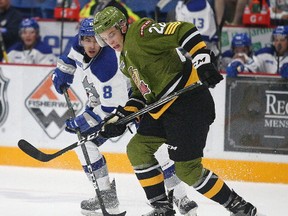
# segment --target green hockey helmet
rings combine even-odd
[[[103,9],[103,10],[97,13],[96,14],[94,18],[94,22],[93,24],[95,33],[99,35],[100,34],[110,28],[114,26],[121,28],[121,23],[123,26],[123,23],[127,23],[127,19],[125,15],[117,8],[112,6],[110,6]]]

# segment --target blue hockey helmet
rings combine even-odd
[[[238,33],[234,35],[232,39],[232,49],[236,47],[250,47],[252,44],[250,36],[246,33]]]
[[[95,36],[95,33],[93,27],[93,18],[86,18],[82,20],[80,24],[78,35],[79,35],[79,40],[80,42],[82,37],[83,38],[85,36]]]
[[[39,25],[37,21],[35,19],[31,18],[26,18],[25,20],[24,18],[20,24],[20,27],[19,28],[20,32],[25,29],[28,28],[33,28],[39,35]]]
[[[288,35],[288,26],[278,26],[273,30],[272,35],[272,40],[274,40],[274,37],[278,35],[285,36],[287,37]]]

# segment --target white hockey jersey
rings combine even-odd
[[[245,62],[244,62],[239,58],[234,58],[235,53],[231,50],[228,50],[222,53],[224,54],[221,55],[220,64],[220,70],[221,70],[225,71],[226,69],[232,62],[237,61],[241,62],[243,64],[244,68],[242,72],[250,72],[255,73],[259,71],[259,66],[256,57],[251,52],[251,55],[249,56],[243,53],[242,55],[244,56],[245,60]]]
[[[75,36],[73,44],[67,56],[62,56],[61,59],[67,64],[72,65],[77,68],[76,71],[81,73],[83,86],[85,88],[87,95],[89,99],[88,106],[94,107],[94,111],[103,118],[109,113],[110,113],[121,104],[123,107],[128,100],[130,88],[131,88],[129,79],[119,70],[118,63],[118,57],[114,50],[108,46],[101,48],[100,52],[93,58],[87,63],[84,60],[84,48],[79,45],[78,39],[78,35]],[[106,114],[103,116],[102,110]],[[101,104],[101,106],[97,105]]]
[[[283,56],[277,56],[274,48],[272,47],[266,47],[259,50],[255,53],[256,57],[256,59],[255,60],[259,67],[258,72],[268,73],[273,74],[277,74],[281,68],[285,63],[288,63],[288,52]]]
[[[8,63],[27,64],[40,64],[51,65],[55,65],[57,60],[56,56],[52,53],[52,50],[50,46],[42,42],[39,39],[33,48],[29,50],[25,50],[23,49],[24,45],[23,42],[18,42],[15,44],[7,51]]]
[[[185,4],[184,1],[178,1],[178,2],[175,9],[175,16],[177,21],[181,21],[190,22],[194,24],[202,35],[202,37],[206,44],[208,49],[212,50],[216,56],[219,54],[218,43],[217,26],[213,9],[210,5],[207,0],[200,1],[198,0],[196,1],[191,1]]]

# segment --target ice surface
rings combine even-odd
[[[0,216],[81,216],[80,209],[80,201],[94,196],[95,192],[93,187],[86,178],[85,174],[81,171],[47,169],[0,166]],[[228,185],[247,200],[257,206],[259,211],[266,214],[266,216],[282,216],[287,215],[288,185],[284,184],[277,184],[233,182],[229,181]],[[130,174],[120,174],[112,173],[111,176],[115,178],[120,202],[121,206],[121,210],[127,210],[127,216],[139,216],[151,210],[147,203],[144,193],[134,175]],[[229,213],[221,206],[196,193],[193,189],[187,187],[188,196],[196,201],[199,205],[198,212],[198,216],[229,216]]]

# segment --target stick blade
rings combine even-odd
[[[46,162],[50,160],[50,158],[45,154],[40,151],[32,145],[27,141],[23,139],[22,139],[18,141],[18,147],[25,153],[31,157],[39,161]]]

